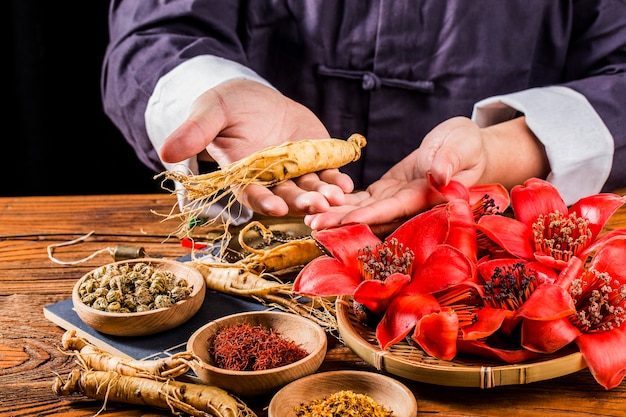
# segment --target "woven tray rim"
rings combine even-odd
[[[388,373],[415,381],[438,385],[467,387],[492,388],[497,386],[525,384],[558,377],[573,373],[586,368],[587,366],[580,352],[574,346],[564,349],[553,355],[547,355],[542,359],[516,364],[508,364],[476,358],[455,359],[454,361],[442,361],[428,355],[420,349],[402,341],[383,352],[376,342],[374,330],[359,323],[353,312],[351,297],[343,296],[336,300],[336,310],[339,333],[343,341],[356,355],[379,371]]]

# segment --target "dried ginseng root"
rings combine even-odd
[[[302,267],[323,253],[318,244],[309,236],[297,239],[285,241],[279,245],[270,248],[262,249],[255,249],[246,243],[244,237],[246,233],[252,229],[257,229],[266,240],[270,240],[274,239],[274,233],[268,228],[258,221],[252,221],[245,226],[239,234],[238,241],[243,250],[249,252],[249,255],[235,263],[243,266],[252,271],[259,274],[264,272],[271,273],[287,273]]]
[[[115,372],[80,370],[76,369],[70,373],[67,380],[63,381],[59,376],[54,379],[52,390],[58,396],[67,396],[77,392],[90,398],[104,401],[102,409],[106,408],[106,402],[120,403],[154,407],[164,409],[168,409],[174,414],[184,414],[200,417],[256,417],[256,414],[241,401],[223,389],[213,386],[181,382],[173,380],[161,381],[146,378],[121,375]]]
[[[261,150],[216,171],[198,175],[192,175],[177,171],[164,171],[154,178],[164,178],[164,182],[171,179],[179,184],[186,192],[187,203],[180,214],[175,214],[173,210],[165,219],[180,217],[185,219],[177,233],[180,236],[188,233],[189,224],[195,222],[200,214],[218,202],[223,205],[221,213],[229,213],[236,201],[237,193],[247,186],[252,184],[267,187],[272,187],[293,178],[328,169],[339,168],[357,160],[361,157],[361,150],[367,143],[365,137],[359,134],[353,134],[347,140],[330,138],[326,139],[311,139],[289,142]],[[222,216],[218,216],[208,220],[208,225],[215,222]]]
[[[169,357],[151,360],[136,360],[114,356],[90,343],[86,339],[76,336],[75,330],[67,330],[62,337],[62,346],[68,353],[77,357],[77,361],[86,369],[100,371],[112,371],[123,375],[150,378],[164,380],[184,375],[192,369],[192,365],[200,360],[190,352],[181,352]]]
[[[292,283],[284,283],[273,280],[271,274],[257,274],[238,264],[216,263],[207,263],[200,260],[187,263],[200,272],[205,280],[207,289],[237,296],[252,298],[266,305],[279,308],[311,319],[330,332],[336,331],[337,325],[332,301],[319,297],[314,297],[307,303],[300,302],[292,293]]]
[[[336,139],[313,139],[289,142],[262,150],[211,173],[196,175],[186,175],[179,172],[167,171],[157,175],[181,183],[187,191],[189,198],[193,200],[213,197],[222,190],[232,187],[242,187],[253,184],[269,187],[274,186],[289,179],[298,177],[308,173],[316,172],[326,169],[339,168],[360,158],[362,149],[366,144],[366,140],[361,134],[353,134],[348,140]]]

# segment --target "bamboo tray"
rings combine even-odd
[[[492,388],[497,386],[526,384],[570,374],[586,368],[586,364],[581,354],[574,348],[564,350],[552,355],[545,355],[544,359],[515,364],[504,364],[500,362],[483,362],[484,358],[459,356],[453,361],[443,361],[428,355],[423,351],[404,342],[394,345],[386,351],[382,351],[377,343],[374,330],[360,323],[354,314],[350,297],[339,297],[336,304],[338,328],[344,343],[360,358],[380,371],[416,381],[446,386]]]

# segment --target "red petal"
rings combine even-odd
[[[507,363],[520,363],[527,360],[537,358],[542,355],[525,349],[518,349],[510,350],[493,347],[482,341],[468,340],[460,340],[456,342],[458,351],[466,353],[473,354],[487,358],[501,360]]]
[[[545,283],[536,288],[529,298],[517,309],[517,317],[527,318],[533,320],[553,320],[562,318],[576,313],[575,304],[569,293],[569,291],[555,284]]]
[[[382,242],[378,237],[374,235],[368,225],[364,224],[352,224],[348,225],[314,231],[310,235],[325,248],[326,248],[331,255],[345,265],[352,275],[360,275],[359,263],[357,262],[357,258],[359,250],[367,246],[375,247]]]
[[[439,313],[433,313],[425,316],[417,323],[415,331],[412,338],[426,353],[436,358],[449,361],[455,358],[457,351],[456,344],[457,340],[459,323],[457,315],[452,311],[443,311]]]
[[[464,340],[474,340],[487,337],[499,330],[504,320],[510,313],[509,311],[484,307],[479,309],[475,312],[477,316],[477,320],[473,323],[471,325],[463,326],[461,328]]]
[[[435,189],[442,194],[447,201],[451,201],[457,199],[461,199],[470,202],[470,193],[467,187],[461,183],[455,180],[451,180],[445,185],[441,185],[436,183],[431,175],[427,173],[427,178],[430,186],[431,186]]]
[[[529,226],[537,221],[538,215],[559,212],[563,214],[568,213],[568,209],[564,201],[555,187],[547,181],[536,178],[531,178],[525,182],[523,186],[515,186],[511,191],[511,196],[512,208],[516,219]]]
[[[623,284],[626,284],[626,236],[622,235],[618,235],[606,241],[601,245],[597,247],[597,252],[593,258],[589,267],[602,272],[608,272],[613,279],[618,280]]]
[[[522,328],[521,345],[525,348],[529,350],[541,353],[553,353],[573,342],[581,333],[576,327],[572,325],[567,318],[548,321],[535,321],[526,319],[522,323]]]
[[[481,217],[475,227],[482,232],[502,248],[512,255],[528,260],[534,260],[534,248],[531,243],[532,239],[531,229],[521,222],[515,219],[498,215],[486,216]]]
[[[427,211],[420,213],[398,227],[386,240],[394,238],[403,243],[406,247],[414,252],[415,256],[414,263],[419,264],[423,263],[437,246],[443,243],[448,236],[449,223],[448,222],[448,213],[445,205],[441,206],[437,206]]]
[[[374,279],[361,282],[354,292],[353,296],[355,301],[364,305],[375,314],[382,314],[385,310],[391,301],[400,291],[404,287],[410,282],[410,276],[405,274],[395,273],[386,278],[384,281]]]
[[[597,332],[589,334],[581,334],[576,342],[588,366],[590,371],[598,383],[608,390],[617,387],[623,379],[626,373],[626,338],[626,334],[623,328],[617,328],[611,331],[601,332]]]
[[[435,298],[429,295],[416,294],[407,296],[400,295],[394,298],[388,307],[383,318],[378,325],[376,329],[376,336],[380,346],[384,350],[390,346],[404,339],[422,317],[440,310],[440,306]]]
[[[568,262],[565,268],[561,269],[559,276],[555,282],[555,284],[568,291],[570,289],[572,281],[581,277],[585,270],[585,266],[581,258],[576,257],[572,257]]]
[[[499,212],[504,212],[510,204],[510,200],[509,193],[503,185],[499,184],[488,184],[486,185],[479,185],[470,187],[469,191],[470,193],[470,204],[472,205],[482,200],[485,196],[492,201],[493,201],[494,209]]]
[[[583,198],[569,208],[569,213],[577,213],[578,216],[586,218],[589,222],[589,228],[592,232],[592,241],[599,235],[609,218],[614,214],[616,210],[626,202],[626,198],[615,194],[597,194]]]
[[[448,245],[440,245],[433,252],[423,265],[416,267],[417,271],[414,271],[411,282],[403,289],[402,294],[429,294],[443,290],[457,284],[472,280],[475,274],[473,264],[457,249]]]
[[[474,226],[474,215],[469,204],[461,200],[456,200],[447,204],[449,215],[449,234],[445,243],[457,248],[469,258],[475,260],[477,256],[477,247],[476,230]]]
[[[300,272],[296,278],[293,285],[293,291],[295,294],[315,296],[351,295],[361,281],[360,276],[351,275],[345,267],[337,259],[323,255],[308,263]]]
[[[544,254],[539,252],[535,252],[535,259],[548,267],[552,268],[556,270],[560,270],[566,267],[567,262],[563,260],[555,259],[553,256]]]
[[[588,256],[591,255],[597,251],[599,247],[605,244],[605,241],[618,237],[622,236],[626,236],[626,227],[621,229],[611,230],[604,234],[598,238],[580,254],[578,256],[584,259]]]

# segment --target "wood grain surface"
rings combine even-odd
[[[56,397],[51,389],[54,376],[66,376],[76,365],[73,358],[58,350],[64,330],[43,317],[43,306],[69,298],[75,281],[89,270],[113,260],[107,250],[121,244],[143,247],[149,256],[173,259],[188,254],[189,249],[182,247],[178,238],[172,235],[179,225],[179,220],[163,221],[161,214],[168,214],[175,205],[175,198],[167,194],[132,195],[78,196],[0,198],[0,416],[92,416],[100,411],[103,403],[82,396]],[[536,416],[540,415],[576,417],[585,416],[624,416],[626,408],[626,382],[607,392],[593,378],[586,368],[573,374],[547,381],[482,390],[474,388],[455,388],[432,385],[401,379],[415,394],[418,404],[418,415],[455,417],[466,416]],[[329,337],[328,353],[319,371],[347,369],[375,371],[334,338]],[[169,411],[114,404],[108,404],[101,416],[168,416]],[[80,260],[100,251],[95,257],[74,265],[60,265],[49,258],[47,250],[49,245],[61,244],[91,233],[91,236],[80,243],[54,248],[54,258],[68,262]],[[266,416],[270,396],[245,399],[259,416]],[[626,208],[622,208],[613,217],[606,229],[626,228]]]

